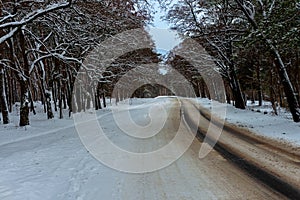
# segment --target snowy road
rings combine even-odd
[[[82,144],[74,127],[70,126],[55,132],[15,142],[11,142],[0,146],[0,200],[38,200],[42,199],[63,200],[127,199],[141,200],[146,199],[249,199],[285,199],[281,195],[273,191],[254,179],[222,157],[217,152],[213,151],[203,159],[197,158],[201,143],[196,139],[182,157],[168,167],[151,173],[135,174],[123,173],[105,166],[95,159],[91,155]],[[156,101],[156,104],[162,104],[166,106],[168,118],[163,129],[155,136],[148,140],[133,138],[123,133],[114,122],[113,115],[109,113],[100,118],[99,122],[110,140],[122,148],[135,152],[147,152],[161,147],[167,144],[177,131],[180,118],[178,101],[162,99]],[[132,117],[138,124],[143,125],[148,123],[148,106],[135,107],[131,112]],[[162,113],[157,113],[158,117]]]

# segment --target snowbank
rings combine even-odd
[[[258,107],[257,104],[252,104],[248,102],[246,110],[238,109],[231,105],[227,105],[226,118],[228,122],[247,129],[261,135],[272,138],[290,142],[292,144],[300,146],[300,123],[296,123],[292,121],[291,116],[285,109],[280,109],[278,117],[273,114],[271,106],[269,102],[264,102],[262,107]],[[198,98],[196,101],[204,107],[211,110],[212,105],[212,101],[208,99],[204,98]]]

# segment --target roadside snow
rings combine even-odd
[[[257,103],[252,105],[250,101],[247,104],[247,109],[245,110],[238,109],[231,105],[227,104],[226,119],[228,122],[247,129],[256,133],[270,138],[277,139],[289,142],[295,145],[300,146],[300,123],[296,123],[292,121],[290,114],[282,108],[279,111],[279,116],[273,115],[271,106],[269,102],[263,102],[263,107],[258,107]],[[197,101],[199,104],[208,109],[211,109],[212,105],[212,101],[208,99],[204,98],[198,98]]]
[[[57,112],[54,119],[48,120],[46,115],[43,111],[43,106],[38,102],[35,104],[37,115],[30,114],[30,126],[22,127],[18,127],[19,117],[19,107],[17,103],[13,109],[13,113],[10,113],[10,124],[6,125],[0,124],[0,200],[18,200],[59,199],[63,200],[84,199],[120,199],[120,182],[127,175],[104,166],[94,159],[82,144],[75,129],[73,117],[68,118],[68,110],[64,110],[64,119],[58,119]],[[98,119],[102,120],[103,116],[110,115],[110,117],[105,121],[107,128],[113,129],[113,121],[111,115],[111,109],[118,107],[126,107],[127,102],[121,102],[116,106],[114,100],[110,103],[107,108],[97,111]],[[145,103],[159,104],[158,100],[148,99],[132,99],[129,106],[134,108],[139,107],[146,107]]]
[[[23,127],[19,127],[18,123],[19,123],[20,112],[19,109],[19,103],[16,103],[13,107],[13,111],[10,115],[10,123],[6,125],[0,123],[0,146],[7,143],[20,141],[26,139],[57,132],[64,129],[69,128],[74,126],[74,122],[73,118],[68,116],[69,114],[67,109],[63,111],[64,119],[59,119],[58,112],[54,112],[54,118],[49,120],[43,110],[43,106],[40,102],[36,102],[34,106],[37,113],[35,116],[31,111],[30,114],[30,125]],[[134,98],[129,101],[128,100],[119,102],[117,106],[115,104],[115,99],[107,100],[107,108],[97,111],[97,116],[101,116],[111,111],[111,108],[126,109],[129,107],[132,108],[139,108],[146,104],[152,103],[153,104],[158,101],[154,99],[140,99]]]
[[[269,102],[263,102],[263,106],[259,107],[256,101],[254,105],[249,102],[248,101],[246,110],[237,109],[233,106],[227,104],[226,119],[229,123],[233,123],[240,127],[246,128],[258,134],[272,138],[287,141],[300,146],[300,124],[292,121],[290,113],[283,109],[282,108],[278,110],[279,115],[277,116],[273,114],[271,106]],[[37,115],[30,114],[30,126],[22,127],[18,127],[19,117],[19,111],[17,103],[13,109],[13,113],[10,114],[10,119],[11,123],[7,125],[0,124],[0,145],[25,139],[56,132],[62,129],[74,126],[73,118],[68,118],[68,110],[64,110],[64,119],[58,119],[58,114],[55,113],[55,119],[48,120],[46,114],[43,113],[43,106],[39,102],[35,103]],[[97,112],[97,115],[100,116],[110,111],[111,109],[116,108],[119,110],[130,108],[130,109],[141,108],[150,104],[160,104],[160,105],[168,103],[167,98],[159,97],[157,98],[143,98],[145,99],[133,98],[130,100],[126,100],[118,103],[118,106],[115,105],[115,100],[107,101],[108,107]],[[198,98],[196,101],[206,108],[211,109],[212,101],[208,99]]]
[[[20,127],[18,126],[19,120],[19,105],[17,104],[14,105],[12,114],[10,112],[10,123],[6,125],[0,124],[0,146],[7,143],[14,142],[34,137],[40,135],[47,134],[51,132],[55,132],[62,128],[72,127],[74,123],[72,118],[66,117],[63,119],[58,119],[56,112],[55,114],[55,118],[50,120],[47,119],[47,115],[43,111],[43,106],[39,103],[35,103],[37,115],[30,114],[30,126]],[[64,111],[64,116],[68,116],[67,110]]]
[[[17,107],[11,115],[11,125],[0,125],[0,200],[54,200],[113,199],[198,199],[200,197],[206,199],[240,199],[246,196],[252,199],[281,199],[245,174],[234,167],[215,152],[211,152],[206,159],[198,159],[198,151],[201,145],[197,139],[184,155],[174,163],[168,167],[152,173],[136,174],[122,173],[105,166],[95,159],[82,144],[74,126],[73,118],[66,117],[69,111],[65,110],[64,119],[57,119],[57,114],[54,119],[48,121],[40,104],[36,104],[37,115],[30,118],[31,125],[23,128],[17,127],[19,115]],[[140,140],[139,143],[123,133],[114,122],[112,112],[115,107],[113,103],[109,107],[97,112],[99,122],[108,135],[112,142],[123,148],[133,152],[151,151],[167,144],[177,130],[172,123],[167,126],[165,131],[149,141]],[[166,97],[157,99],[132,99],[129,107],[133,108],[130,113],[134,121],[142,124],[147,123],[147,109],[153,105],[164,105],[168,108],[172,105]],[[122,109],[128,106],[126,102],[120,102],[117,107]],[[156,115],[161,115],[160,111],[156,110]],[[75,115],[83,115],[81,112]]]

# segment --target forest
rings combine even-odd
[[[34,102],[41,101],[44,106],[44,110],[49,120],[54,117],[53,112],[56,111],[60,113],[60,118],[63,118],[63,109],[68,109],[70,114],[90,106],[88,103],[82,107],[78,101],[76,107],[72,108],[73,90],[74,82],[78,72],[83,65],[83,61],[89,52],[103,40],[123,31],[144,27],[146,21],[150,19],[148,12],[141,3],[137,4],[133,1],[70,1],[9,1],[1,2],[0,13],[0,37],[1,52],[0,57],[1,107],[3,124],[9,123],[9,115],[15,102],[20,102],[20,126],[25,126],[29,124],[29,112],[35,113]],[[110,73],[105,78],[101,75],[90,83],[91,91],[85,91],[85,97],[94,101],[93,106],[97,109],[101,108],[100,99],[111,93],[110,88],[114,81],[130,68],[130,62],[141,62],[147,56],[157,60],[156,54],[150,49],[143,49],[138,52],[133,52],[129,55],[132,59],[119,58],[104,74]],[[102,83],[107,83],[105,95]],[[117,61],[121,62],[116,66]]]
[[[144,0],[106,0],[96,1],[92,0],[82,1],[78,0],[20,1],[3,0],[0,5],[0,96],[2,119],[3,124],[9,123],[9,114],[15,104],[19,102],[20,110],[20,126],[29,125],[29,112],[35,112],[34,102],[41,101],[48,119],[54,118],[53,112],[59,112],[59,117],[63,118],[63,109],[69,110],[69,117],[73,113],[91,108],[100,109],[106,106],[105,98],[112,96],[114,87],[120,78],[135,66],[141,64],[162,62],[160,55],[156,53],[154,44],[149,48],[141,49],[127,53],[121,56],[108,66],[104,72],[97,72],[87,81],[88,87],[82,89],[80,96],[74,94],[74,83],[80,69],[85,68],[84,60],[91,51],[104,40],[122,32],[139,28],[143,29],[152,21],[151,3]],[[261,106],[263,100],[271,101],[275,115],[278,106],[285,107],[289,109],[295,122],[300,122],[299,92],[300,88],[300,3],[294,0],[281,1],[271,0],[248,1],[242,0],[214,0],[210,1],[194,0],[161,1],[157,0],[167,13],[164,20],[169,21],[172,27],[182,38],[187,37],[192,38],[204,47],[211,57],[223,79],[226,90],[226,103],[234,102],[235,108],[246,109],[246,99],[257,100]],[[192,83],[195,93],[199,97],[210,97],[200,73],[196,72],[191,64],[171,51],[167,56],[166,63],[178,71]],[[132,96],[121,92],[116,95],[118,101]],[[136,94],[141,94],[144,90],[137,90]],[[146,85],[146,89],[152,86]]]
[[[270,0],[247,1],[243,0],[208,1],[178,0],[170,6],[170,2],[164,3],[165,7],[169,7],[166,19],[172,24],[173,28],[183,35],[191,37],[199,42],[211,56],[218,68],[219,73],[222,75],[226,90],[226,99],[229,104],[233,99],[236,108],[245,109],[247,99],[258,100],[261,107],[263,99],[271,102],[275,115],[279,106],[289,108],[295,122],[300,122],[299,96],[300,88],[300,48],[300,3],[293,0],[282,1]],[[170,65],[184,74],[193,84],[199,96],[204,97],[209,97],[202,78],[187,61],[177,55],[170,54],[168,61]]]

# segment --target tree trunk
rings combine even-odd
[[[289,77],[287,72],[285,64],[283,62],[278,50],[275,46],[273,42],[264,35],[263,31],[260,30],[255,20],[251,15],[251,14],[247,8],[246,8],[243,0],[235,0],[238,5],[242,11],[245,15],[249,22],[252,26],[261,36],[273,54],[274,56],[276,65],[278,69],[279,76],[281,80],[282,86],[283,84],[285,94],[287,98],[288,105],[293,118],[294,122],[300,122],[300,110],[298,101]]]
[[[33,99],[32,94],[32,93],[29,89],[28,93],[29,93],[30,107],[30,111],[33,112],[34,115],[36,115],[36,111],[35,111]]]
[[[12,106],[15,102],[14,96],[13,94],[13,90],[15,83],[13,80],[12,75],[13,77],[13,73],[12,71],[9,78],[8,91],[9,89],[8,95],[9,93],[9,101],[8,99],[9,107],[9,112],[12,112],[12,107],[14,106]]]
[[[201,78],[200,83],[200,88],[201,98],[206,98],[206,91],[205,93],[206,86],[204,81],[203,78]]]
[[[82,94],[81,90],[81,86],[79,84],[79,86],[74,88],[74,90],[76,90],[74,93],[75,96],[73,97],[76,98],[76,112],[81,112],[82,110],[82,105],[81,98]],[[75,109],[74,112],[75,114]]]
[[[20,126],[24,126],[29,125],[29,116],[28,95],[28,88],[27,81],[23,80],[20,85],[21,89],[21,98],[20,115],[20,120],[19,124]]]
[[[3,121],[3,124],[7,124],[9,123],[8,106],[7,102],[5,89],[4,76],[4,71],[3,66],[0,65],[0,95],[1,109]]]
[[[235,101],[235,107],[241,109],[245,109],[245,103],[240,87],[239,83],[237,79],[234,66],[230,66],[230,84],[232,91],[233,96]]]
[[[269,88],[270,92],[270,99],[275,116],[276,115],[278,115],[277,111],[277,107],[275,103],[274,92],[275,94],[273,87],[273,72],[271,68],[270,70],[270,84]]]
[[[226,93],[226,100],[227,104],[231,104],[230,94],[227,92]]]
[[[115,104],[117,105],[120,100],[119,97],[119,90],[118,88],[115,94],[116,94],[116,98],[115,96],[116,100]]]
[[[46,100],[47,112],[47,118],[50,119],[54,118],[53,111],[52,113],[51,100],[51,94],[50,90],[46,90],[45,95]]]
[[[57,91],[56,93],[57,90],[56,85],[56,81],[53,81],[52,88],[52,99],[54,103],[54,110],[56,113],[58,109],[57,108]]]
[[[102,109],[101,102],[101,95],[98,89],[97,92],[97,98],[98,108],[101,109]]]
[[[20,99],[21,97],[20,114],[20,121],[19,125],[22,126],[30,125],[29,124],[29,108],[28,103],[29,105],[28,96],[28,87],[29,69],[27,56],[25,52],[25,39],[21,29],[19,30],[21,53],[21,54],[23,58],[23,70],[24,75],[20,74],[17,74],[18,77],[19,75],[19,80],[20,84],[21,94]]]
[[[58,94],[59,108],[59,118],[62,119],[63,119],[63,115],[62,100],[63,97],[62,92],[62,88],[61,79],[59,79],[58,82]]]
[[[193,84],[193,86],[195,93],[196,97],[200,97],[199,85],[199,81],[196,80],[195,82],[197,83]]]
[[[63,105],[63,109],[67,109],[66,95],[64,91],[62,94]]]
[[[285,68],[280,58],[280,61],[276,60],[276,66],[278,67],[279,75],[280,78],[283,86],[284,92],[287,98],[288,105],[293,118],[294,122],[300,122],[300,110],[296,95],[294,91],[293,87],[291,83],[288,75]],[[279,57],[279,54],[278,55]]]
[[[97,94],[96,92],[94,96],[95,98],[95,110],[99,110],[99,104]]]
[[[46,83],[44,79],[45,78],[41,78],[40,80],[41,84],[40,86],[42,91],[42,94],[41,94],[44,98],[43,97],[44,103],[44,110],[47,114],[47,118],[50,119],[52,119],[54,117],[51,104],[51,88],[46,89]]]
[[[91,95],[92,94],[88,93],[86,101],[87,101],[86,108],[88,111],[91,107]]]
[[[262,86],[260,72],[260,64],[256,67],[256,71],[258,83],[258,91],[257,89],[258,95],[257,93],[258,97],[259,106],[262,106],[262,99],[263,101],[262,94]]]
[[[105,92],[103,90],[102,97],[103,103],[103,107],[106,108],[106,103]]]

